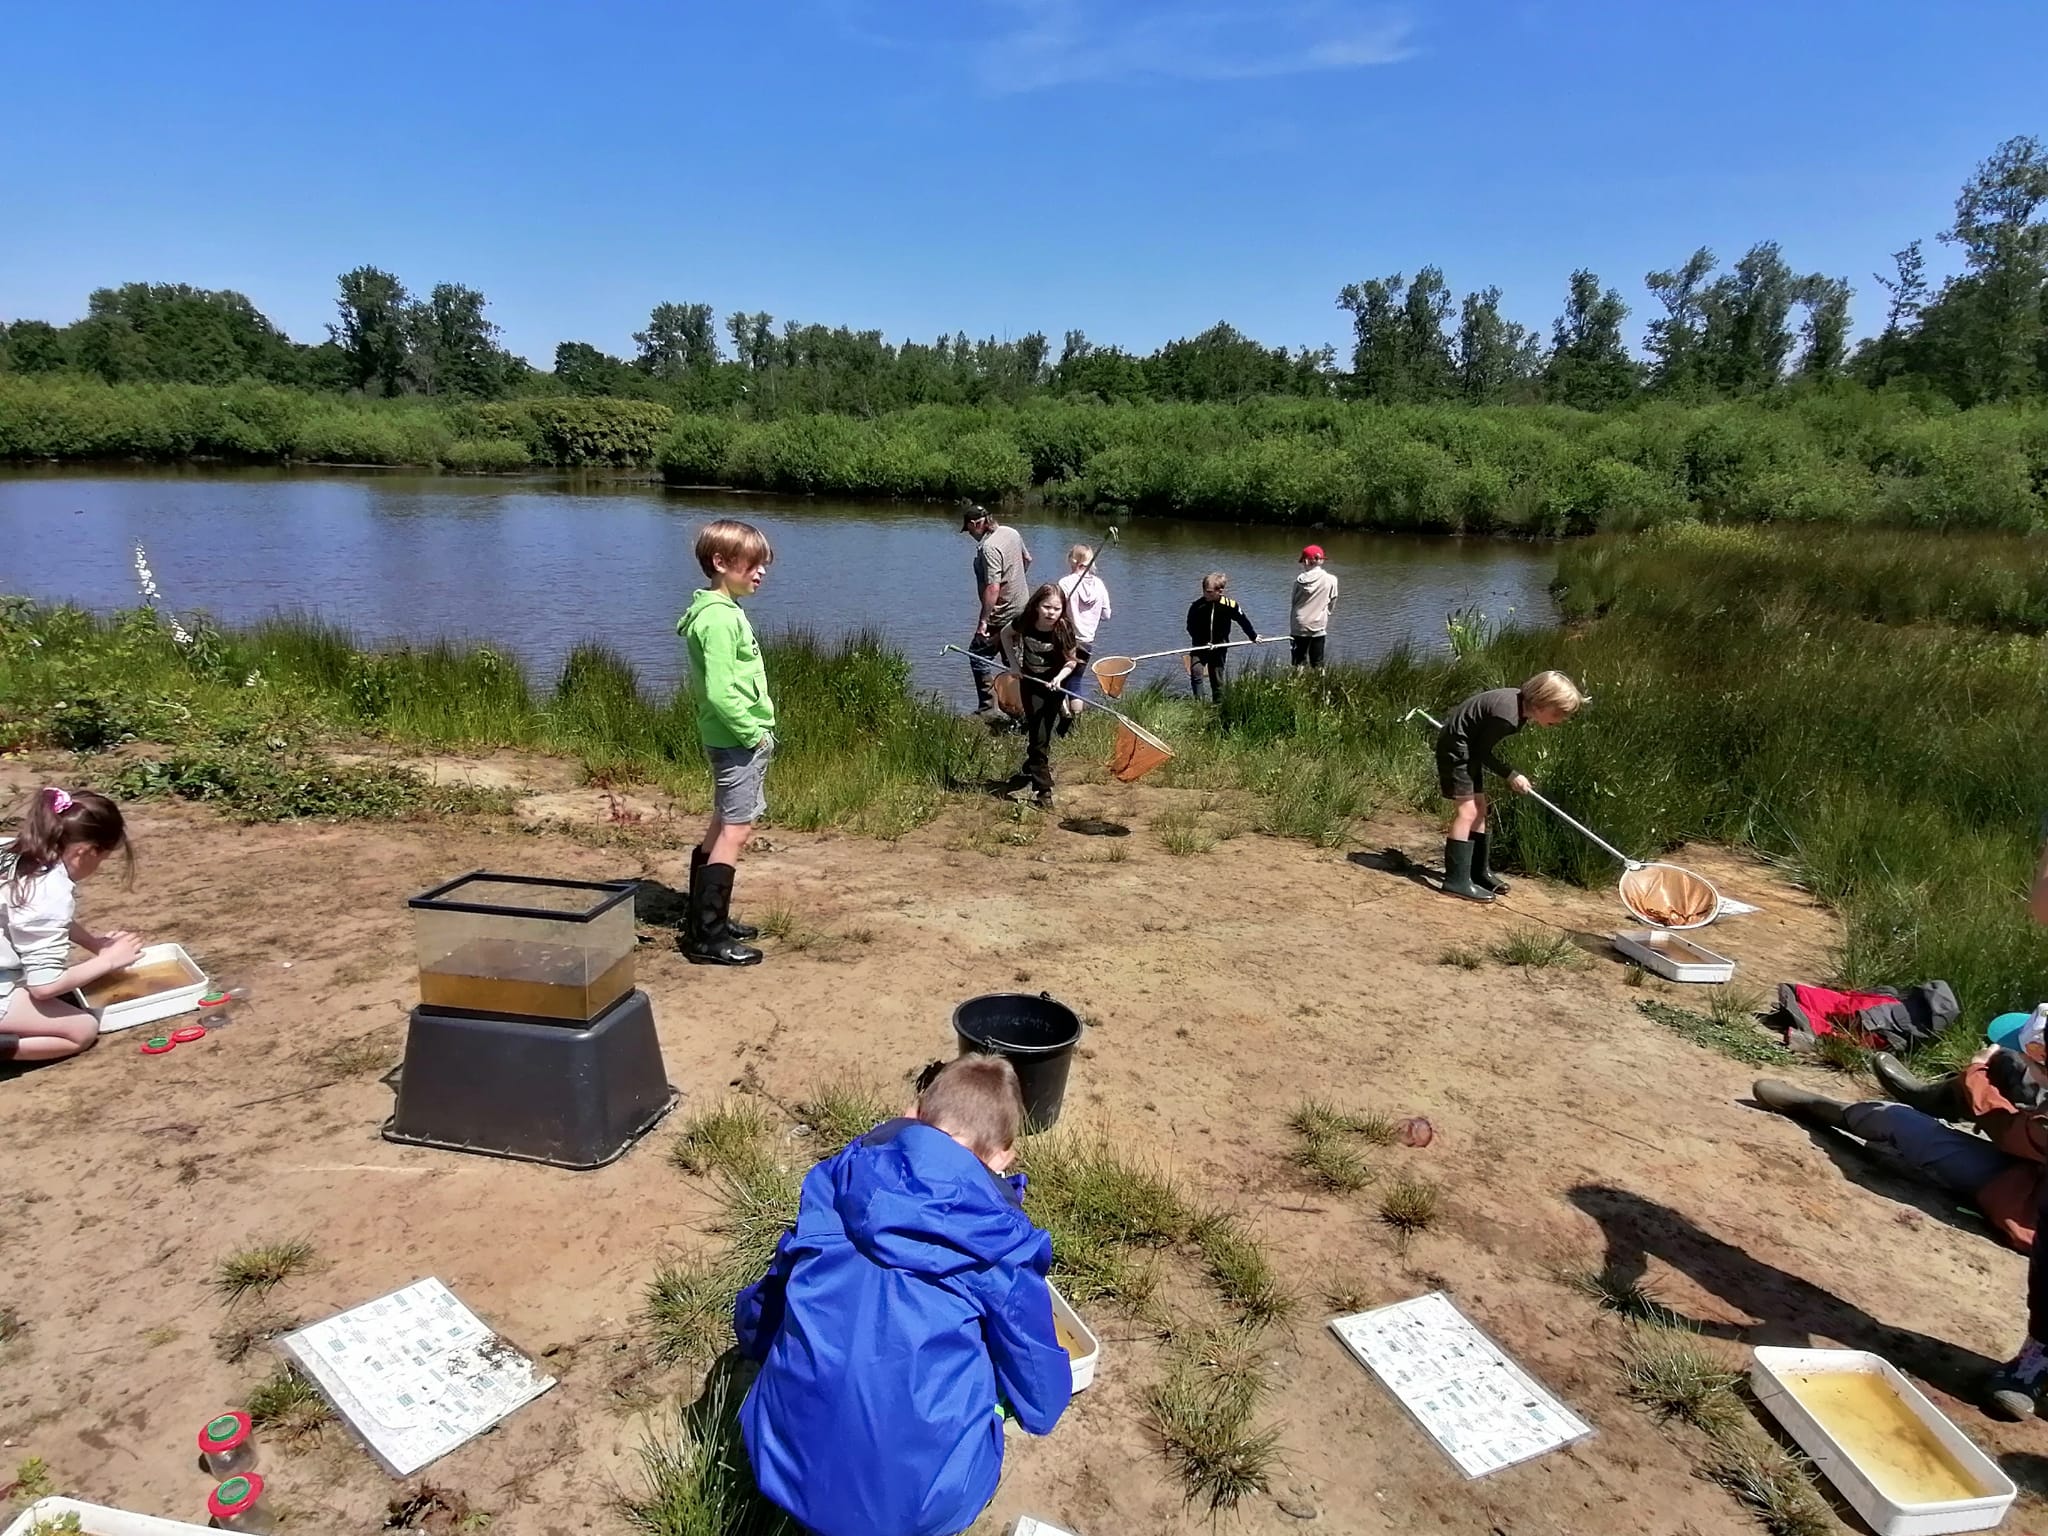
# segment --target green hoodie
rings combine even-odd
[[[705,747],[751,749],[774,728],[775,717],[760,648],[743,610],[732,596],[717,589],[700,589],[676,627],[686,640],[697,694],[697,726]]]

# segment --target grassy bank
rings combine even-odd
[[[1153,830],[1172,851],[1197,857],[1247,829],[1339,847],[1375,808],[1436,806],[1426,733],[1400,719],[1415,704],[1442,710],[1467,693],[1558,665],[1588,685],[1594,703],[1570,726],[1517,739],[1509,756],[1617,845],[1643,858],[1700,838],[1748,847],[1783,862],[1847,919],[1846,980],[1898,985],[1939,977],[1954,984],[1969,1023],[2039,1001],[2048,942],[2020,910],[2048,784],[2048,642],[1992,629],[2011,609],[1981,598],[2007,580],[2034,582],[2027,545],[1917,545],[1927,591],[1956,590],[1942,612],[1983,612],[1984,624],[1884,625],[1861,615],[1895,587],[1868,574],[1914,558],[1907,543],[1819,540],[1724,528],[1678,528],[1570,549],[1559,576],[1568,607],[1600,616],[1562,632],[1505,632],[1456,657],[1396,655],[1375,667],[1245,674],[1216,712],[1150,687],[1127,695],[1126,706],[1179,753],[1148,782],[1199,791]],[[543,684],[499,650],[439,646],[370,653],[318,625],[280,624],[177,646],[147,613],[105,620],[16,602],[0,613],[0,745],[51,744],[92,751],[131,737],[173,744],[170,790],[213,785],[220,756],[260,785],[262,765],[335,736],[372,736],[423,747],[527,747],[575,756],[597,780],[657,782],[698,806],[706,793],[688,690],[654,698],[613,655],[586,648]],[[779,824],[899,834],[939,813],[955,790],[1014,765],[1016,752],[911,693],[906,663],[870,636],[829,645],[797,635],[769,642],[768,666],[785,727],[770,792]],[[1618,873],[1605,856],[1532,806],[1506,805],[1495,838],[1507,866],[1603,887]],[[1101,772],[1113,727],[1094,715],[1061,747],[1065,777]]]
[[[1167,516],[1421,530],[1559,535],[1653,526],[1679,520],[1861,524],[2024,531],[2048,524],[2048,406],[1982,407],[1965,413],[1853,388],[1693,406],[1658,401],[1596,415],[1556,406],[1389,405],[1282,397],[1215,405],[1040,399],[1017,405],[922,406],[875,416],[678,414],[657,403],[606,398],[525,399],[479,405],[410,399],[375,401],[266,386],[109,385],[60,377],[0,374],[0,460],[139,458],[404,464],[482,471],[545,465],[657,466],[670,483],[854,496],[992,499],[1035,492],[1064,505]]]

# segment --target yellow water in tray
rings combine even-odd
[[[1089,1349],[1086,1340],[1072,1331],[1061,1317],[1056,1313],[1054,1317],[1055,1332],[1060,1343],[1071,1359],[1078,1359],[1088,1355]]]
[[[1791,1394],[1834,1439],[1885,1496],[1896,1504],[1912,1505],[1980,1498],[1987,1492],[1968,1475],[1928,1427],[1877,1372],[1835,1372],[1785,1373],[1783,1380]]]
[[[132,966],[96,981],[82,989],[88,1007],[97,1010],[193,985],[201,979],[175,957]]]

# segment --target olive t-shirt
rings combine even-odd
[[[1027,554],[1021,534],[1013,527],[999,524],[978,541],[973,563],[977,602],[984,589],[991,584],[998,586],[996,605],[990,619],[991,627],[1009,624],[1022,615],[1027,605],[1030,591],[1027,572]]]

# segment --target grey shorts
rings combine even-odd
[[[760,819],[766,810],[765,777],[775,750],[774,738],[771,732],[752,748],[707,747],[714,783],[714,814],[719,821],[728,824],[750,824]]]

